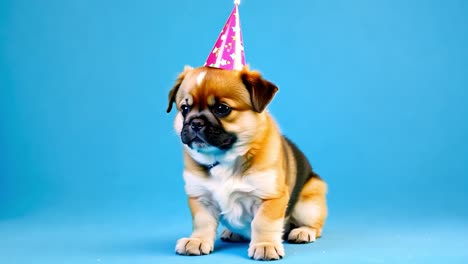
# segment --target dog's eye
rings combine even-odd
[[[188,105],[182,105],[180,109],[181,109],[181,112],[184,117],[188,112],[189,112],[190,108]]]
[[[217,104],[213,107],[213,111],[217,116],[222,117],[226,116],[231,112],[231,108],[227,105],[223,103],[219,104]]]

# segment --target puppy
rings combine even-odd
[[[251,71],[246,67],[241,71],[232,71],[206,67],[194,68],[186,67],[177,80],[169,95],[168,114],[175,102],[178,111],[174,124],[175,131],[179,134],[183,145],[185,190],[187,194],[193,222],[193,231],[190,237],[178,240],[175,250],[180,255],[202,255],[212,253],[219,223],[227,228],[221,234],[221,240],[233,242],[249,240],[248,256],[256,260],[274,260],[282,258],[285,254],[282,243],[283,237],[292,243],[309,243],[320,237],[327,214],[326,197],[327,185],[312,169],[304,154],[290,141],[282,135],[277,125],[271,116],[265,109],[278,89],[274,84],[266,80],[257,71]]]

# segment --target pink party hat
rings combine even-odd
[[[235,5],[226,23],[217,40],[204,65],[205,66],[213,67],[228,70],[242,70],[245,64],[244,49],[241,31],[238,7],[240,0],[234,0]]]

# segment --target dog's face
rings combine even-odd
[[[275,85],[268,81],[264,80],[258,72],[249,70],[245,68],[241,71],[230,71],[207,67],[196,68],[186,67],[177,80],[169,95],[169,104],[166,112],[171,111],[174,102],[178,110],[174,124],[176,132],[180,134],[181,140],[190,150],[202,153],[221,153],[233,149],[246,148],[255,136],[258,129],[262,129],[262,113],[278,89]]]

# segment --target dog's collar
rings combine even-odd
[[[210,170],[221,163],[217,162],[219,161],[215,161],[214,163],[209,165],[205,165],[205,167],[209,170]]]

